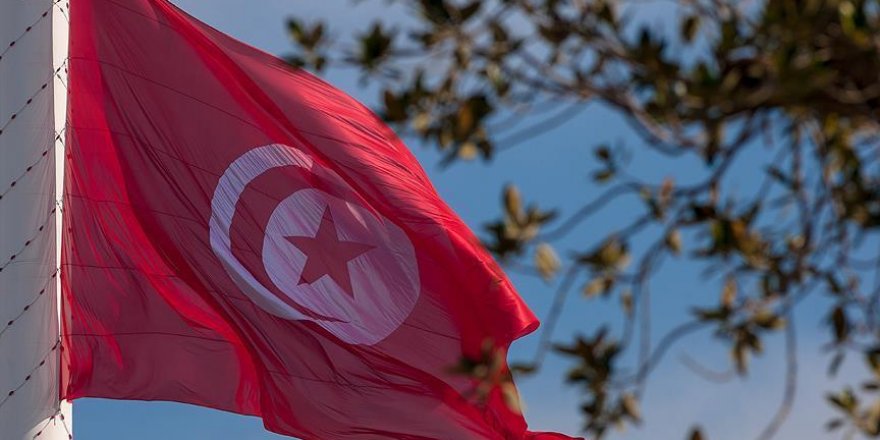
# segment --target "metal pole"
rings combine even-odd
[[[59,403],[59,278],[61,223],[60,197],[63,180],[63,144],[56,140],[62,133],[65,121],[66,101],[64,62],[67,56],[68,22],[66,18],[66,0],[0,0],[0,131],[0,249],[0,394],[0,438],[11,440],[58,440],[71,438],[70,405]]]

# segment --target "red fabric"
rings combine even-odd
[[[162,0],[78,0],[71,5],[70,91],[63,261],[64,335],[63,397],[93,397],[184,402],[262,417],[269,430],[308,439],[538,439],[543,435],[527,432],[523,417],[510,411],[496,391],[482,404],[465,397],[474,384],[447,371],[463,355],[477,356],[484,341],[491,338],[501,350],[539,325],[534,317],[462,221],[440,199],[414,157],[368,109],[326,83],[211,29]]]

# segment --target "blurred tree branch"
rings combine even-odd
[[[786,341],[786,387],[780,408],[759,439],[772,439],[787,416],[794,400],[797,365],[793,320],[804,297],[820,295],[827,300],[832,375],[849,352],[862,356],[874,380],[855,391],[852,387],[828,395],[829,403],[841,413],[827,427],[880,437],[880,258],[876,257],[880,219],[880,5],[877,0],[785,0],[757,2],[726,0],[683,0],[667,2],[678,31],[669,32],[638,19],[641,0],[393,0],[413,13],[412,23],[376,23],[364,33],[332,42],[327,25],[291,19],[287,25],[295,47],[289,62],[316,71],[350,66],[381,87],[380,115],[402,132],[442,151],[444,165],[481,158],[486,160],[562,125],[593,104],[624,117],[643,142],[627,148],[596,144],[594,184],[609,188],[568,216],[527,203],[513,185],[503,191],[500,217],[486,227],[485,246],[508,268],[557,283],[556,296],[533,364],[514,368],[514,372],[536,372],[551,349],[573,363],[567,381],[583,390],[585,430],[598,439],[610,428],[641,421],[638,403],[651,372],[675,343],[695,331],[708,329],[731,351],[731,371],[746,375],[750,357],[762,353],[766,336],[778,334]],[[714,305],[693,308],[693,321],[684,322],[652,345],[650,287],[655,275],[667,264],[700,263],[705,275],[723,285]],[[618,298],[625,326],[617,338],[607,327],[556,345],[554,331],[570,292],[580,280],[585,298]],[[592,242],[574,246],[570,237],[587,222],[633,199],[641,205],[626,222]],[[631,174],[633,157],[661,160],[672,169],[689,169],[703,177],[693,183],[679,183],[670,175],[658,180]],[[755,188],[745,194],[731,185],[731,171],[752,173]],[[637,352],[635,373],[618,365],[628,349]],[[462,363],[475,371],[491,371],[477,359]],[[494,374],[491,383],[501,387],[507,375]],[[580,203],[579,191],[570,191],[572,203]],[[706,439],[699,428],[689,438]],[[553,246],[566,247],[561,259]]]

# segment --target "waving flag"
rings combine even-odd
[[[70,92],[63,265],[64,325],[63,388],[66,399],[85,397],[177,401],[262,417],[269,430],[308,439],[498,439],[563,438],[556,434],[529,434],[522,416],[508,407],[497,389],[482,400],[470,398],[473,381],[448,372],[462,356],[476,357],[487,339],[504,351],[513,340],[537,328],[538,322],[466,226],[441,200],[409,150],[368,109],[321,80],[217,32],[161,0],[78,0],[71,8]]]

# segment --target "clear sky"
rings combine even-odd
[[[571,212],[579,206],[565,200],[586,203],[600,191],[590,183],[589,174],[593,168],[591,148],[597,141],[637,142],[621,118],[597,106],[561,128],[502,154],[493,164],[467,163],[440,170],[437,153],[413,144],[413,149],[444,198],[475,230],[498,214],[498,198],[503,184],[513,182],[520,186],[526,197],[540,198],[545,205]],[[755,438],[772,416],[782,397],[784,365],[780,338],[767,340],[767,354],[755,361],[748,379],[717,385],[696,376],[682,365],[680,358],[685,353],[721,371],[729,365],[726,352],[713,343],[708,334],[688,338],[672,350],[650,381],[643,410],[645,422],[641,428],[614,434],[612,438],[640,440],[683,440],[693,421],[701,421],[711,440],[738,440]],[[180,404],[108,401],[95,399],[77,400],[74,411],[75,438],[89,440],[250,440],[282,438],[265,432],[259,420]],[[402,20],[406,14],[381,0],[370,0],[353,7],[349,0],[173,0],[177,4],[200,19],[236,37],[272,53],[283,54],[288,48],[283,20],[288,15],[329,19],[337,35],[366,27],[377,17]],[[840,384],[826,380],[827,357],[816,348],[828,338],[821,330],[820,303],[806,304],[810,311],[798,322],[800,350],[798,402],[779,439],[823,439],[823,426],[832,414],[822,395]],[[526,415],[532,429],[578,433],[582,420],[578,412],[578,392],[561,382],[567,362],[553,355],[540,375],[520,382],[527,408]],[[659,335],[687,315],[688,305],[717,301],[718,286],[713,283],[702,283],[688,264],[669,265],[653,285],[654,305],[653,335]],[[616,308],[615,304],[587,300],[572,294],[556,338],[562,340],[576,332],[592,333]],[[633,206],[624,203],[581,227],[561,249],[573,248],[612,228],[631,215]],[[540,317],[547,313],[553,288],[534,279],[510,274],[522,295]],[[356,72],[333,72],[328,80],[366,103],[375,102],[376,91],[360,86]],[[636,162],[631,172],[662,177],[669,174],[681,182],[694,178],[656,162]],[[534,352],[537,338],[534,334],[514,344],[511,359],[526,359]],[[734,173],[735,185],[748,189],[754,170],[746,166]],[[841,376],[862,371],[856,361],[845,362]]]

